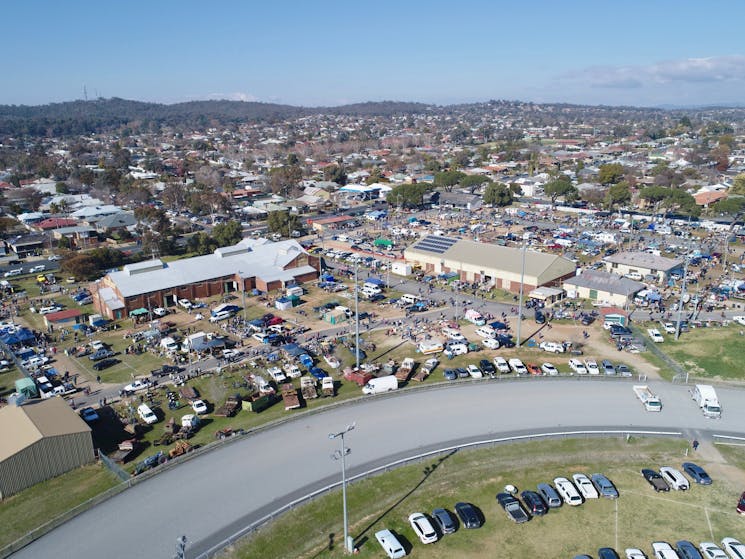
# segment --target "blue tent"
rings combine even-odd
[[[367,283],[375,285],[379,287],[382,287],[386,284],[382,280],[377,278],[371,277],[370,277],[365,280],[365,283]]]

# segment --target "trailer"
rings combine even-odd
[[[634,393],[644,406],[647,411],[654,412],[660,412],[662,408],[661,400],[652,392],[648,385],[634,385],[633,388]]]
[[[169,459],[172,459],[187,453],[194,449],[191,444],[184,440],[180,440],[176,442],[174,447],[168,451],[168,455]]]
[[[316,379],[309,377],[302,377],[301,380],[301,394],[305,400],[314,399],[318,397],[316,386]]]
[[[231,417],[236,414],[240,407],[240,399],[236,397],[229,397],[224,404],[215,410],[213,414],[214,416],[223,417]]]
[[[281,396],[284,402],[285,410],[289,410],[296,409],[300,408],[300,402],[297,391],[296,387],[291,383],[284,383],[280,385],[280,390]]]
[[[344,369],[343,376],[344,379],[355,383],[359,386],[364,386],[370,379],[374,378],[373,375],[365,371],[354,368],[348,368],[350,367]]]
[[[399,382],[404,382],[408,381],[409,377],[413,371],[416,365],[414,359],[406,357],[402,362],[401,365],[397,371],[396,370],[395,376]]]

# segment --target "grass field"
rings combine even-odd
[[[734,511],[734,503],[741,490],[718,478],[710,487],[695,486],[688,492],[654,493],[638,472],[643,467],[668,464],[680,467],[687,442],[649,439],[594,439],[522,443],[485,450],[463,452],[399,469],[391,473],[351,485],[348,490],[351,533],[360,549],[359,557],[382,557],[373,533],[385,527],[399,534],[411,556],[438,559],[457,557],[563,558],[585,553],[595,556],[598,547],[609,546],[621,551],[627,547],[639,547],[648,551],[653,540],[717,541],[726,536],[742,537],[742,521]],[[286,557],[343,558],[341,515],[341,496],[337,491],[289,513],[223,555],[235,559]],[[520,490],[579,471],[589,473],[603,470],[614,482],[622,496],[616,501],[592,500],[579,507],[564,507],[522,525],[514,525],[496,503],[495,496],[507,484],[514,484]],[[451,510],[458,500],[471,501],[483,511],[487,523],[479,530],[461,530],[433,545],[422,546],[405,520],[412,511],[430,512],[433,508],[443,506]]]
[[[29,531],[38,527],[78,505],[116,485],[119,480],[101,465],[92,465],[77,469],[29,488],[0,502],[0,524],[3,528],[0,532],[0,548],[20,538]]]
[[[743,328],[736,325],[719,329],[714,327],[693,329],[682,334],[677,342],[672,335],[665,335],[665,343],[657,344],[659,348],[675,360],[694,377],[715,380],[745,380],[745,370],[742,366],[742,349],[745,339],[740,333]]]

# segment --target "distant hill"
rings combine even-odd
[[[81,100],[36,106],[14,105],[0,105],[0,135],[60,136],[108,131],[135,124],[139,126],[152,123],[164,125],[204,127],[208,125],[256,121],[270,121],[320,113],[341,115],[382,116],[422,112],[430,106],[419,103],[389,101],[361,103],[335,107],[317,107],[313,108],[267,103],[222,100],[194,101],[172,104],[160,104],[113,98],[88,101]]]

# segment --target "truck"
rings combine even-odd
[[[394,374],[371,379],[362,389],[363,393],[371,395],[392,391],[398,389],[398,380]]]
[[[309,377],[301,377],[301,394],[305,400],[314,399],[318,397],[318,394],[316,388],[316,379]]]
[[[710,385],[704,385],[696,384],[691,393],[693,399],[701,409],[705,417],[710,418],[721,418],[721,414],[722,410],[714,387]]]
[[[223,405],[216,409],[213,414],[214,416],[223,417],[231,417],[236,414],[240,407],[240,399],[236,397],[228,397]]]
[[[322,378],[322,392],[324,397],[331,396],[335,396],[335,390],[333,378],[329,376]]]
[[[439,362],[436,358],[431,358],[426,360],[424,364],[417,372],[412,379],[420,382],[424,381],[435,368]]]
[[[465,319],[471,322],[477,326],[483,326],[486,322],[482,314],[474,309],[467,309],[464,314]]]
[[[644,406],[647,411],[654,412],[660,412],[662,408],[661,400],[652,392],[648,385],[634,385],[633,390],[636,396]]]
[[[368,372],[354,368],[346,367],[343,372],[343,377],[344,379],[357,384],[360,386],[364,386],[369,380],[373,378],[373,375]]]
[[[284,383],[280,385],[280,391],[283,402],[286,410],[296,409],[300,407],[300,403],[296,388],[294,386],[292,383]]]
[[[402,361],[401,365],[396,372],[395,376],[400,382],[404,382],[408,381],[409,377],[414,369],[416,364],[414,359],[407,357]]]
[[[523,523],[529,521],[530,517],[518,499],[509,493],[504,492],[497,494],[496,498],[501,507],[504,509],[510,519],[516,523]]]

